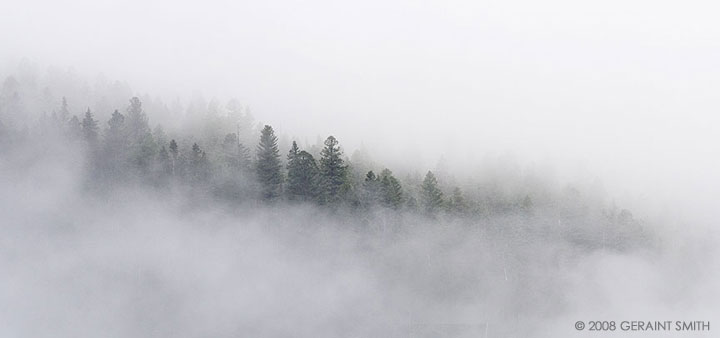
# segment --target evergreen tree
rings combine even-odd
[[[134,97],[129,100],[130,104],[127,108],[127,123],[129,135],[132,138],[141,138],[143,134],[150,133],[149,120],[147,116],[142,107],[142,103],[138,97]]]
[[[361,203],[366,206],[373,206],[377,204],[380,200],[381,191],[380,180],[372,170],[367,172],[362,186]]]
[[[421,189],[421,198],[422,206],[425,212],[429,214],[433,214],[437,212],[443,205],[443,195],[442,191],[438,188],[438,184],[437,180],[432,172],[428,171],[422,184]]]
[[[173,176],[177,175],[177,170],[176,170],[178,162],[178,154],[179,156],[178,147],[176,142],[173,138],[170,142],[169,146],[169,150],[171,163],[171,171]]]
[[[288,171],[287,194],[289,200],[304,201],[316,201],[320,198],[319,173],[317,163],[311,154],[305,151],[298,151],[295,141],[290,152],[289,156]]]
[[[288,161],[288,167],[289,167],[294,158],[298,155],[299,151],[299,147],[297,145],[296,141],[293,141],[292,144],[291,149],[290,149],[287,157]]]
[[[260,141],[257,147],[257,163],[256,167],[258,179],[262,189],[262,198],[266,200],[275,200],[280,196],[283,178],[282,177],[280,158],[277,142],[277,139],[271,126],[265,125],[261,133]]]
[[[104,169],[104,173],[107,175],[106,180],[113,181],[125,176],[125,163],[127,156],[127,143],[125,131],[125,119],[124,115],[115,110],[108,122],[108,127],[105,132],[104,145],[101,157],[101,163]]]
[[[130,104],[127,109],[126,130],[130,148],[130,160],[133,165],[142,172],[148,171],[156,152],[156,143],[152,136],[151,130],[148,122],[148,118],[143,109],[141,101],[137,96],[130,99]]]
[[[238,143],[237,155],[240,162],[240,169],[246,172],[250,172],[252,167],[252,163],[250,154],[250,150],[241,143]]]
[[[197,184],[205,182],[209,177],[209,163],[206,156],[206,152],[202,151],[198,144],[194,143],[191,149],[188,160],[188,164],[190,183]]]
[[[468,206],[462,193],[459,187],[454,187],[452,195],[448,202],[448,208],[451,213],[458,214],[463,214],[467,212]]]
[[[323,181],[323,190],[324,196],[330,204],[339,202],[343,195],[347,190],[347,174],[348,168],[345,164],[341,156],[343,154],[339,146],[339,142],[333,136],[329,136],[324,143],[325,146],[321,152],[320,167],[320,171]]]
[[[247,172],[251,166],[251,162],[249,152],[247,148],[242,145],[239,141],[236,133],[228,133],[224,139],[222,145],[226,166],[237,172]]]
[[[89,108],[88,108],[82,121],[82,129],[83,137],[86,143],[92,147],[96,145],[98,140],[98,121],[94,119],[92,114]]]
[[[399,209],[402,205],[404,200],[403,195],[402,187],[398,180],[393,176],[391,171],[385,168],[381,174],[381,183],[382,197],[383,205],[389,208],[395,209]]]
[[[118,110],[115,110],[111,116],[111,118],[108,122],[108,128],[109,126],[108,132],[119,137],[123,133],[125,121],[125,116],[121,114]]]

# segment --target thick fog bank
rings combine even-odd
[[[578,337],[573,324],[579,320],[714,320],[718,312],[717,236],[710,233],[699,237],[682,233],[663,233],[646,226],[640,232],[602,227],[602,218],[593,215],[577,218],[556,215],[558,210],[540,209],[533,214],[515,214],[466,219],[432,218],[406,213],[332,211],[306,205],[241,204],[233,209],[224,204],[193,204],[194,197],[129,187],[104,194],[90,191],[83,179],[84,158],[65,146],[29,143],[16,150],[6,148],[0,160],[0,202],[3,224],[0,228],[0,304],[0,336],[15,337],[437,337]]]

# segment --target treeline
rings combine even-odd
[[[353,179],[352,170],[338,140],[333,136],[327,137],[317,159],[307,150],[301,149],[294,140],[287,154],[280,154],[277,135],[270,125],[263,126],[256,145],[244,145],[238,133],[227,133],[217,145],[202,145],[197,142],[188,143],[191,137],[181,140],[166,137],[162,126],[151,130],[148,117],[139,98],[133,96],[123,113],[116,109],[105,124],[96,119],[92,111],[88,108],[82,117],[70,114],[67,100],[63,97],[61,105],[52,114],[43,116],[38,123],[39,135],[55,135],[81,146],[86,152],[89,183],[98,187],[111,188],[115,185],[139,182],[160,188],[181,184],[200,192],[231,200],[259,200],[270,203],[280,201],[310,203],[335,207],[365,208],[382,207],[394,210],[420,211],[432,215],[442,211],[463,214],[470,211],[460,189],[456,187],[449,198],[445,197],[434,174],[428,170],[418,190],[418,196],[409,193],[387,167],[377,174],[371,170],[364,173],[361,181]]]
[[[558,188],[542,178],[519,175],[509,180],[497,175],[483,178],[485,182],[457,180],[445,170],[417,172],[398,170],[399,174],[372,162],[367,155],[347,157],[336,137],[330,136],[314,145],[304,147],[295,141],[281,144],[275,130],[269,125],[254,125],[249,109],[232,100],[223,106],[217,101],[194,100],[186,107],[169,108],[157,99],[133,97],[124,104],[111,108],[107,102],[118,102],[117,96],[128,92],[119,85],[97,85],[94,92],[78,91],[81,102],[72,104],[97,107],[111,112],[83,109],[80,115],[64,97],[54,99],[51,91],[27,75],[24,83],[8,76],[0,90],[0,155],[24,143],[60,142],[76,145],[85,153],[85,187],[102,193],[133,185],[187,192],[194,199],[208,197],[232,204],[255,203],[300,203],[317,205],[330,210],[345,209],[353,211],[374,210],[476,219],[500,215],[532,216],[535,224],[568,227],[596,226],[600,222],[608,226],[603,230],[621,228],[637,232],[640,226],[629,211],[609,205],[572,186]],[[191,122],[181,126],[176,120],[168,129],[158,123],[151,129],[145,100],[151,100],[150,111],[163,110],[161,116],[171,111]],[[53,107],[39,101],[56,102]],[[505,167],[498,172],[513,172]],[[544,220],[536,216],[545,212]]]

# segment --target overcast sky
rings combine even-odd
[[[512,152],[525,161],[548,159],[562,165],[588,167],[612,187],[628,187],[637,198],[665,199],[685,206],[690,212],[706,213],[706,221],[716,220],[715,205],[719,188],[720,26],[717,3],[707,1],[452,1],[150,1],[116,1],[104,0],[58,1],[1,1],[0,6],[0,58],[10,62],[25,57],[42,66],[73,67],[86,74],[104,73],[108,78],[128,81],[136,91],[173,98],[198,91],[207,97],[236,97],[250,106],[258,119],[287,133],[314,141],[316,135],[334,134],[351,150],[363,143],[370,149],[383,149],[382,157],[400,156],[409,148],[429,166],[434,166],[441,153],[454,163],[480,161],[486,152]]]

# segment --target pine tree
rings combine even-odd
[[[262,198],[266,200],[275,200],[280,196],[283,178],[282,178],[280,158],[277,142],[277,139],[271,126],[265,125],[261,133],[260,141],[257,147],[257,163],[256,167],[258,178],[262,188]]]
[[[149,120],[147,116],[142,107],[142,103],[138,97],[134,97],[129,100],[130,103],[127,109],[127,123],[129,135],[132,138],[140,138],[145,133],[150,133]]]
[[[201,150],[200,146],[196,143],[194,143],[191,149],[188,162],[190,179],[191,183],[196,184],[202,183],[206,181],[209,177],[209,163],[206,156],[205,152]]]
[[[384,206],[390,208],[398,210],[402,205],[404,201],[402,187],[398,180],[393,176],[391,171],[387,169],[384,169],[381,174],[382,201]]]
[[[250,154],[250,150],[241,143],[238,143],[237,155],[240,162],[240,167],[243,171],[248,172],[250,172],[252,167],[252,163]]]
[[[226,165],[234,171],[239,172],[247,172],[251,165],[250,155],[248,150],[238,139],[237,134],[233,133],[228,133],[225,137],[222,144],[222,148]]]
[[[425,212],[429,214],[434,214],[442,207],[443,203],[443,195],[442,191],[438,188],[438,184],[437,180],[432,172],[428,171],[422,184],[421,189],[421,198],[422,206]]]
[[[170,156],[171,164],[171,171],[173,176],[177,175],[177,170],[176,170],[178,162],[178,154],[179,156],[178,147],[176,142],[173,138],[170,142],[169,147]]]
[[[127,109],[126,130],[130,148],[130,159],[133,165],[142,172],[148,171],[155,155],[157,146],[152,136],[147,117],[142,107],[142,103],[138,97],[134,97],[130,99],[130,104]]]
[[[339,142],[333,136],[329,136],[324,143],[325,146],[321,152],[320,167],[320,171],[323,181],[323,192],[327,202],[333,204],[339,202],[347,190],[347,174],[348,168],[341,157],[343,153],[339,146]]]
[[[89,108],[88,108],[82,121],[82,129],[83,137],[86,143],[92,147],[96,145],[98,140],[98,121],[94,119],[92,114]]]
[[[125,120],[125,116],[122,114],[117,110],[115,110],[111,116],[110,120],[108,121],[109,131],[109,132],[113,134],[119,135],[121,134],[123,129],[124,129]]]
[[[381,191],[380,180],[372,170],[367,172],[362,186],[361,203],[366,206],[371,207],[376,205],[380,200]]]
[[[294,158],[298,155],[299,151],[299,147],[297,145],[296,141],[293,141],[292,144],[291,148],[287,156],[288,162],[288,167],[289,167]]]
[[[107,181],[114,181],[126,175],[125,171],[127,155],[127,142],[125,130],[125,119],[124,115],[115,110],[108,122],[108,127],[105,132],[104,143],[103,150],[100,157],[100,161],[101,165],[104,169],[104,173]]]
[[[305,151],[298,151],[295,141],[293,143],[293,148],[290,150],[288,168],[287,193],[289,200],[302,201],[316,201],[320,198],[319,173],[317,163],[311,154]]]

